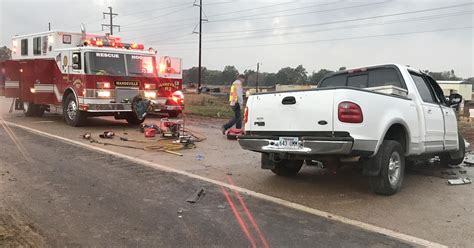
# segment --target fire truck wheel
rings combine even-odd
[[[44,112],[44,109],[41,108],[40,105],[35,104],[27,102],[23,102],[23,108],[25,115],[25,116],[32,117],[42,116]]]
[[[87,114],[84,112],[79,110],[79,107],[73,94],[69,94],[66,98],[63,108],[63,116],[67,124],[76,127],[84,125],[87,119]]]
[[[144,122],[146,118],[139,119],[136,115],[136,114],[132,112],[132,113],[127,114],[125,118],[130,125],[138,125]]]

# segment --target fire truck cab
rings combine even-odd
[[[150,100],[152,106],[144,111],[167,113],[172,117],[178,115],[184,107],[182,89],[182,82],[181,59],[164,56],[157,64],[156,53],[152,48],[145,50],[143,44],[129,43],[123,43],[120,37],[58,31],[47,32],[17,36],[12,39],[12,59],[0,63],[0,94],[10,98],[15,98],[15,109],[24,111],[26,116],[42,116],[45,111],[62,113],[66,123],[72,126],[79,126],[84,125],[88,117],[109,115],[119,119],[125,119],[131,124],[138,124],[144,121],[145,115],[136,113],[137,102],[146,99]]]

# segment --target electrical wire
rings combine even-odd
[[[225,38],[223,39],[208,39],[203,41],[212,43],[216,42],[241,40],[256,39],[267,38],[277,36],[286,36],[293,35],[314,33],[332,31],[346,29],[366,28],[376,26],[389,25],[403,23],[417,21],[423,21],[436,19],[450,17],[457,17],[474,13],[474,11],[463,11],[461,12],[448,13],[443,15],[437,15],[418,17],[389,21],[378,23],[359,24],[337,27],[333,27],[324,29],[310,30],[288,32],[281,34],[274,34],[266,35],[255,33],[255,36],[250,36],[242,37],[242,35],[232,35],[213,37],[211,38]],[[194,41],[179,40],[172,42],[159,42],[158,44],[162,45],[166,45],[189,44],[194,43]]]
[[[353,6],[340,7],[336,8],[320,10],[316,10],[307,12],[295,13],[282,15],[266,16],[261,16],[261,14],[255,14],[251,15],[232,18],[213,20],[209,21],[214,23],[217,22],[240,21],[251,20],[268,19],[286,17],[294,16],[298,16],[316,13],[330,12],[334,11],[364,7],[382,4],[387,3],[392,1],[382,1],[384,2],[379,2],[362,4]],[[275,12],[275,13],[282,12],[292,11],[298,9],[307,9],[307,7],[303,7],[301,8],[296,8],[292,10],[284,10]],[[313,5],[316,6],[320,6],[318,5]],[[340,2],[335,2],[338,3]],[[253,18],[248,18],[251,17]]]
[[[162,7],[153,9],[149,10],[151,9],[135,12],[134,12],[127,14],[121,14],[121,17],[128,16],[129,16],[151,12],[162,10],[170,9],[174,8],[189,5],[193,3],[191,2],[185,2],[187,3],[182,3],[170,6]]]
[[[224,49],[250,48],[259,47],[279,46],[286,45],[292,45],[312,43],[329,42],[337,41],[352,40],[371,38],[387,37],[407,35],[416,34],[429,33],[449,31],[457,30],[472,29],[474,28],[474,26],[468,26],[466,27],[462,27],[450,28],[430,30],[421,31],[407,32],[393,33],[389,34],[371,35],[364,36],[348,37],[328,39],[312,40],[295,42],[277,43],[260,44],[252,45],[235,46],[217,47],[204,47],[205,50]],[[180,50],[196,50],[191,48],[176,49],[170,48],[165,51]]]
[[[448,6],[433,8],[417,10],[413,11],[403,12],[388,14],[372,16],[369,17],[357,18],[342,20],[319,23],[288,26],[276,27],[259,29],[245,30],[224,31],[218,32],[211,32],[207,34],[215,34],[236,33],[255,32],[273,30],[298,28],[307,27],[326,25],[333,24],[358,21],[375,19],[389,17],[419,13],[441,10],[454,8],[467,6],[470,5],[474,5],[474,3],[466,3],[464,4],[460,4]]]
[[[135,22],[129,23],[131,24],[121,25],[124,27],[133,26],[140,23],[147,22],[151,20],[157,19],[158,18],[166,16],[179,12],[189,9],[193,8],[193,6],[188,6],[184,8],[182,8],[168,12],[158,16],[148,18]]]

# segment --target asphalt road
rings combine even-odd
[[[0,113],[4,120],[30,128],[102,149],[147,161],[195,175],[227,183],[229,176],[237,186],[304,206],[315,210],[319,210],[401,233],[454,247],[474,247],[474,224],[474,184],[458,186],[447,186],[447,177],[474,177],[474,167],[463,167],[467,173],[462,174],[460,169],[449,170],[456,175],[445,175],[446,169],[439,165],[430,165],[414,170],[407,170],[402,190],[394,196],[386,197],[373,194],[369,189],[367,180],[360,172],[349,167],[344,167],[335,174],[314,167],[304,166],[301,172],[294,178],[286,178],[275,176],[271,171],[260,170],[260,158],[258,154],[240,149],[236,141],[228,141],[220,134],[219,127],[225,120],[215,120],[187,116],[186,126],[208,137],[205,141],[198,143],[196,149],[180,151],[185,156],[179,157],[170,154],[94,144],[90,144],[79,136],[90,131],[95,138],[105,130],[111,130],[119,135],[144,141],[143,135],[134,127],[130,127],[125,122],[108,117],[100,118],[90,118],[87,127],[73,128],[66,125],[59,115],[48,114],[41,118],[27,118],[19,111],[9,114],[7,112],[10,101],[0,98]],[[148,144],[124,143],[117,139],[107,140],[111,143],[144,146]],[[160,119],[148,119],[147,124],[156,122]],[[473,145],[474,140],[469,140]]]
[[[0,186],[2,216],[8,216],[13,213],[20,223],[25,223],[40,239],[22,239],[23,245],[72,246],[83,246],[186,247],[243,247],[255,245],[264,247],[265,242],[272,247],[405,247],[410,246],[380,234],[367,232],[358,228],[318,217],[234,192],[216,185],[179,175],[150,168],[108,155],[47,138],[16,128],[10,128],[9,133],[4,127],[0,129],[0,139],[2,146],[0,150]],[[186,199],[200,189],[205,189],[206,193],[196,204],[187,203]],[[6,229],[0,236],[0,246],[11,244],[14,237],[5,238]],[[233,205],[247,228],[241,227],[232,207]],[[253,217],[255,225],[250,221],[249,214]],[[248,238],[244,230],[248,231]]]

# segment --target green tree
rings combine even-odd
[[[198,82],[198,71],[199,71],[198,67],[193,67],[187,70],[183,70],[183,84],[188,84],[192,83],[197,84]],[[205,74],[207,69],[204,67],[203,66],[201,71],[202,73],[202,81],[204,82],[205,77],[204,74]]]
[[[225,66],[224,70],[222,72],[222,78],[223,84],[229,85],[230,84],[234,81],[235,81],[239,73],[235,66]]]
[[[318,72],[314,72],[314,70],[312,74],[309,78],[309,82],[314,85],[318,83],[326,74],[333,72],[333,71],[325,69],[320,69]]]

